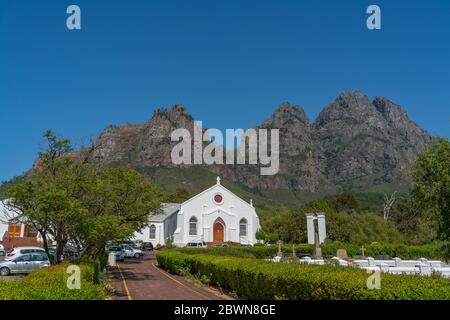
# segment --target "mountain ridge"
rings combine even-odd
[[[405,171],[409,165],[426,146],[434,141],[434,137],[411,120],[404,109],[387,98],[378,96],[372,101],[360,91],[342,92],[321,111],[312,123],[301,106],[284,102],[263,122],[255,129],[272,129],[276,128],[280,130],[280,170],[276,176],[259,176],[259,165],[201,165],[202,170],[221,175],[232,183],[254,192],[270,192],[278,190],[288,190],[293,193],[322,194],[359,190],[381,190],[391,187],[404,190],[410,181]],[[170,154],[175,142],[171,142],[170,137],[172,131],[179,128],[186,128],[193,134],[194,119],[183,105],[178,104],[168,109],[158,108],[148,121],[142,124],[128,124],[108,127],[100,134],[88,156],[89,161],[107,164],[129,164],[153,173],[159,168],[178,168],[185,170],[194,165],[172,165]],[[158,183],[156,175],[148,174]],[[180,181],[181,185],[190,181]]]

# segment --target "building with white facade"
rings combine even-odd
[[[141,232],[135,234],[135,239],[139,239],[145,242],[150,242],[154,245],[165,245],[168,239],[172,239],[175,246],[184,246],[191,241],[203,241],[207,243],[215,243],[232,242],[244,244],[253,244],[257,242],[255,235],[260,227],[259,219],[252,202],[248,203],[221,185],[219,176],[216,184],[181,204],[162,204],[160,212],[149,214],[149,225]]]
[[[17,246],[22,245],[22,246],[33,245],[40,245],[41,240],[38,235],[38,233],[26,224],[20,221],[17,221],[17,214],[13,211],[6,205],[8,200],[2,200],[0,203],[0,244],[1,244],[8,248]]]

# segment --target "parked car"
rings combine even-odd
[[[189,248],[206,248],[207,246],[207,244],[205,242],[201,241],[192,241],[194,242],[190,242],[186,244],[186,247]]]
[[[4,256],[5,254],[5,249],[3,245],[1,243],[0,246],[0,256]]]
[[[127,245],[123,245],[121,246],[125,254],[125,257],[133,257],[137,259],[138,258],[142,257],[144,254],[142,250],[131,247],[133,246]]]
[[[61,255],[62,260],[63,260],[67,259],[72,261],[77,259],[78,258],[78,254],[76,249],[73,247],[69,245],[67,245],[63,248],[62,257]],[[52,256],[54,256],[56,252],[56,245],[51,245],[47,248],[49,249],[49,254]]]
[[[6,252],[5,260],[8,261],[14,259],[23,255],[35,253],[40,253],[46,255],[46,253],[44,249],[40,247],[18,247],[16,248],[12,248]]]
[[[143,240],[135,240],[133,241],[134,245],[133,247],[137,248],[141,250],[143,250]]]
[[[122,246],[126,245],[131,246],[133,248],[140,250],[142,250],[142,241],[138,240],[136,241],[123,241],[118,244]]]
[[[247,247],[251,247],[254,246],[250,243],[241,243],[240,246]]]
[[[142,246],[143,250],[142,248],[143,251],[147,250],[152,251],[154,250],[153,244],[150,242],[144,242]]]
[[[50,262],[46,254],[36,252],[34,253],[24,254],[15,257],[10,260],[7,260],[0,262],[0,276],[6,276],[12,274],[26,274],[30,273],[36,269],[49,266]]]
[[[110,246],[106,249],[108,253],[114,253],[116,258],[116,261],[124,261],[125,257],[125,251],[121,248],[123,247],[117,246]]]

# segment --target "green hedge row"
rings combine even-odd
[[[93,267],[85,264],[80,265],[81,273],[81,287],[79,290],[75,289],[71,290],[67,288],[67,280],[70,275],[66,273],[68,264],[67,263],[40,269],[21,279],[16,281],[12,280],[0,280],[0,300],[101,300],[105,299],[106,293],[103,285],[94,284],[94,274]]]
[[[420,258],[435,259],[443,259],[444,253],[444,245],[441,243],[435,243],[424,245],[410,246],[398,244],[391,244],[373,243],[365,246],[365,256],[370,256],[377,258],[383,253],[387,254],[391,258],[398,257],[402,259],[416,259]],[[338,249],[345,249],[349,257],[361,256],[360,246],[352,244],[340,243],[329,243],[321,245],[323,256],[330,258],[335,256]],[[277,245],[268,246],[259,245],[252,247],[241,247],[239,250],[253,255],[257,258],[263,258],[275,255],[279,249]],[[295,247],[296,253],[302,255],[312,255],[313,251],[314,245],[304,244],[297,244]],[[288,254],[292,253],[292,245],[282,245],[282,251]]]
[[[249,299],[287,299],[298,300],[321,299],[342,299],[349,300],[384,299],[388,300],[395,299],[450,299],[450,280],[434,277],[424,277],[418,276],[381,274],[381,290],[371,290],[367,288],[367,280],[369,276],[365,271],[356,268],[276,263],[255,259],[203,254],[185,254],[176,249],[162,251],[157,254],[158,264],[169,272],[184,275],[188,272],[203,278],[207,277],[209,283],[218,285],[236,293],[240,298]]]

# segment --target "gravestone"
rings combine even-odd
[[[390,257],[386,252],[382,252],[379,256],[379,260],[389,260],[390,258]]]
[[[348,255],[346,250],[344,249],[338,249],[336,253],[336,257],[337,257],[341,259],[348,259]]]
[[[280,239],[277,243],[278,243],[278,249],[277,256],[281,258],[282,256],[283,258],[283,253],[281,248],[282,242]]]

